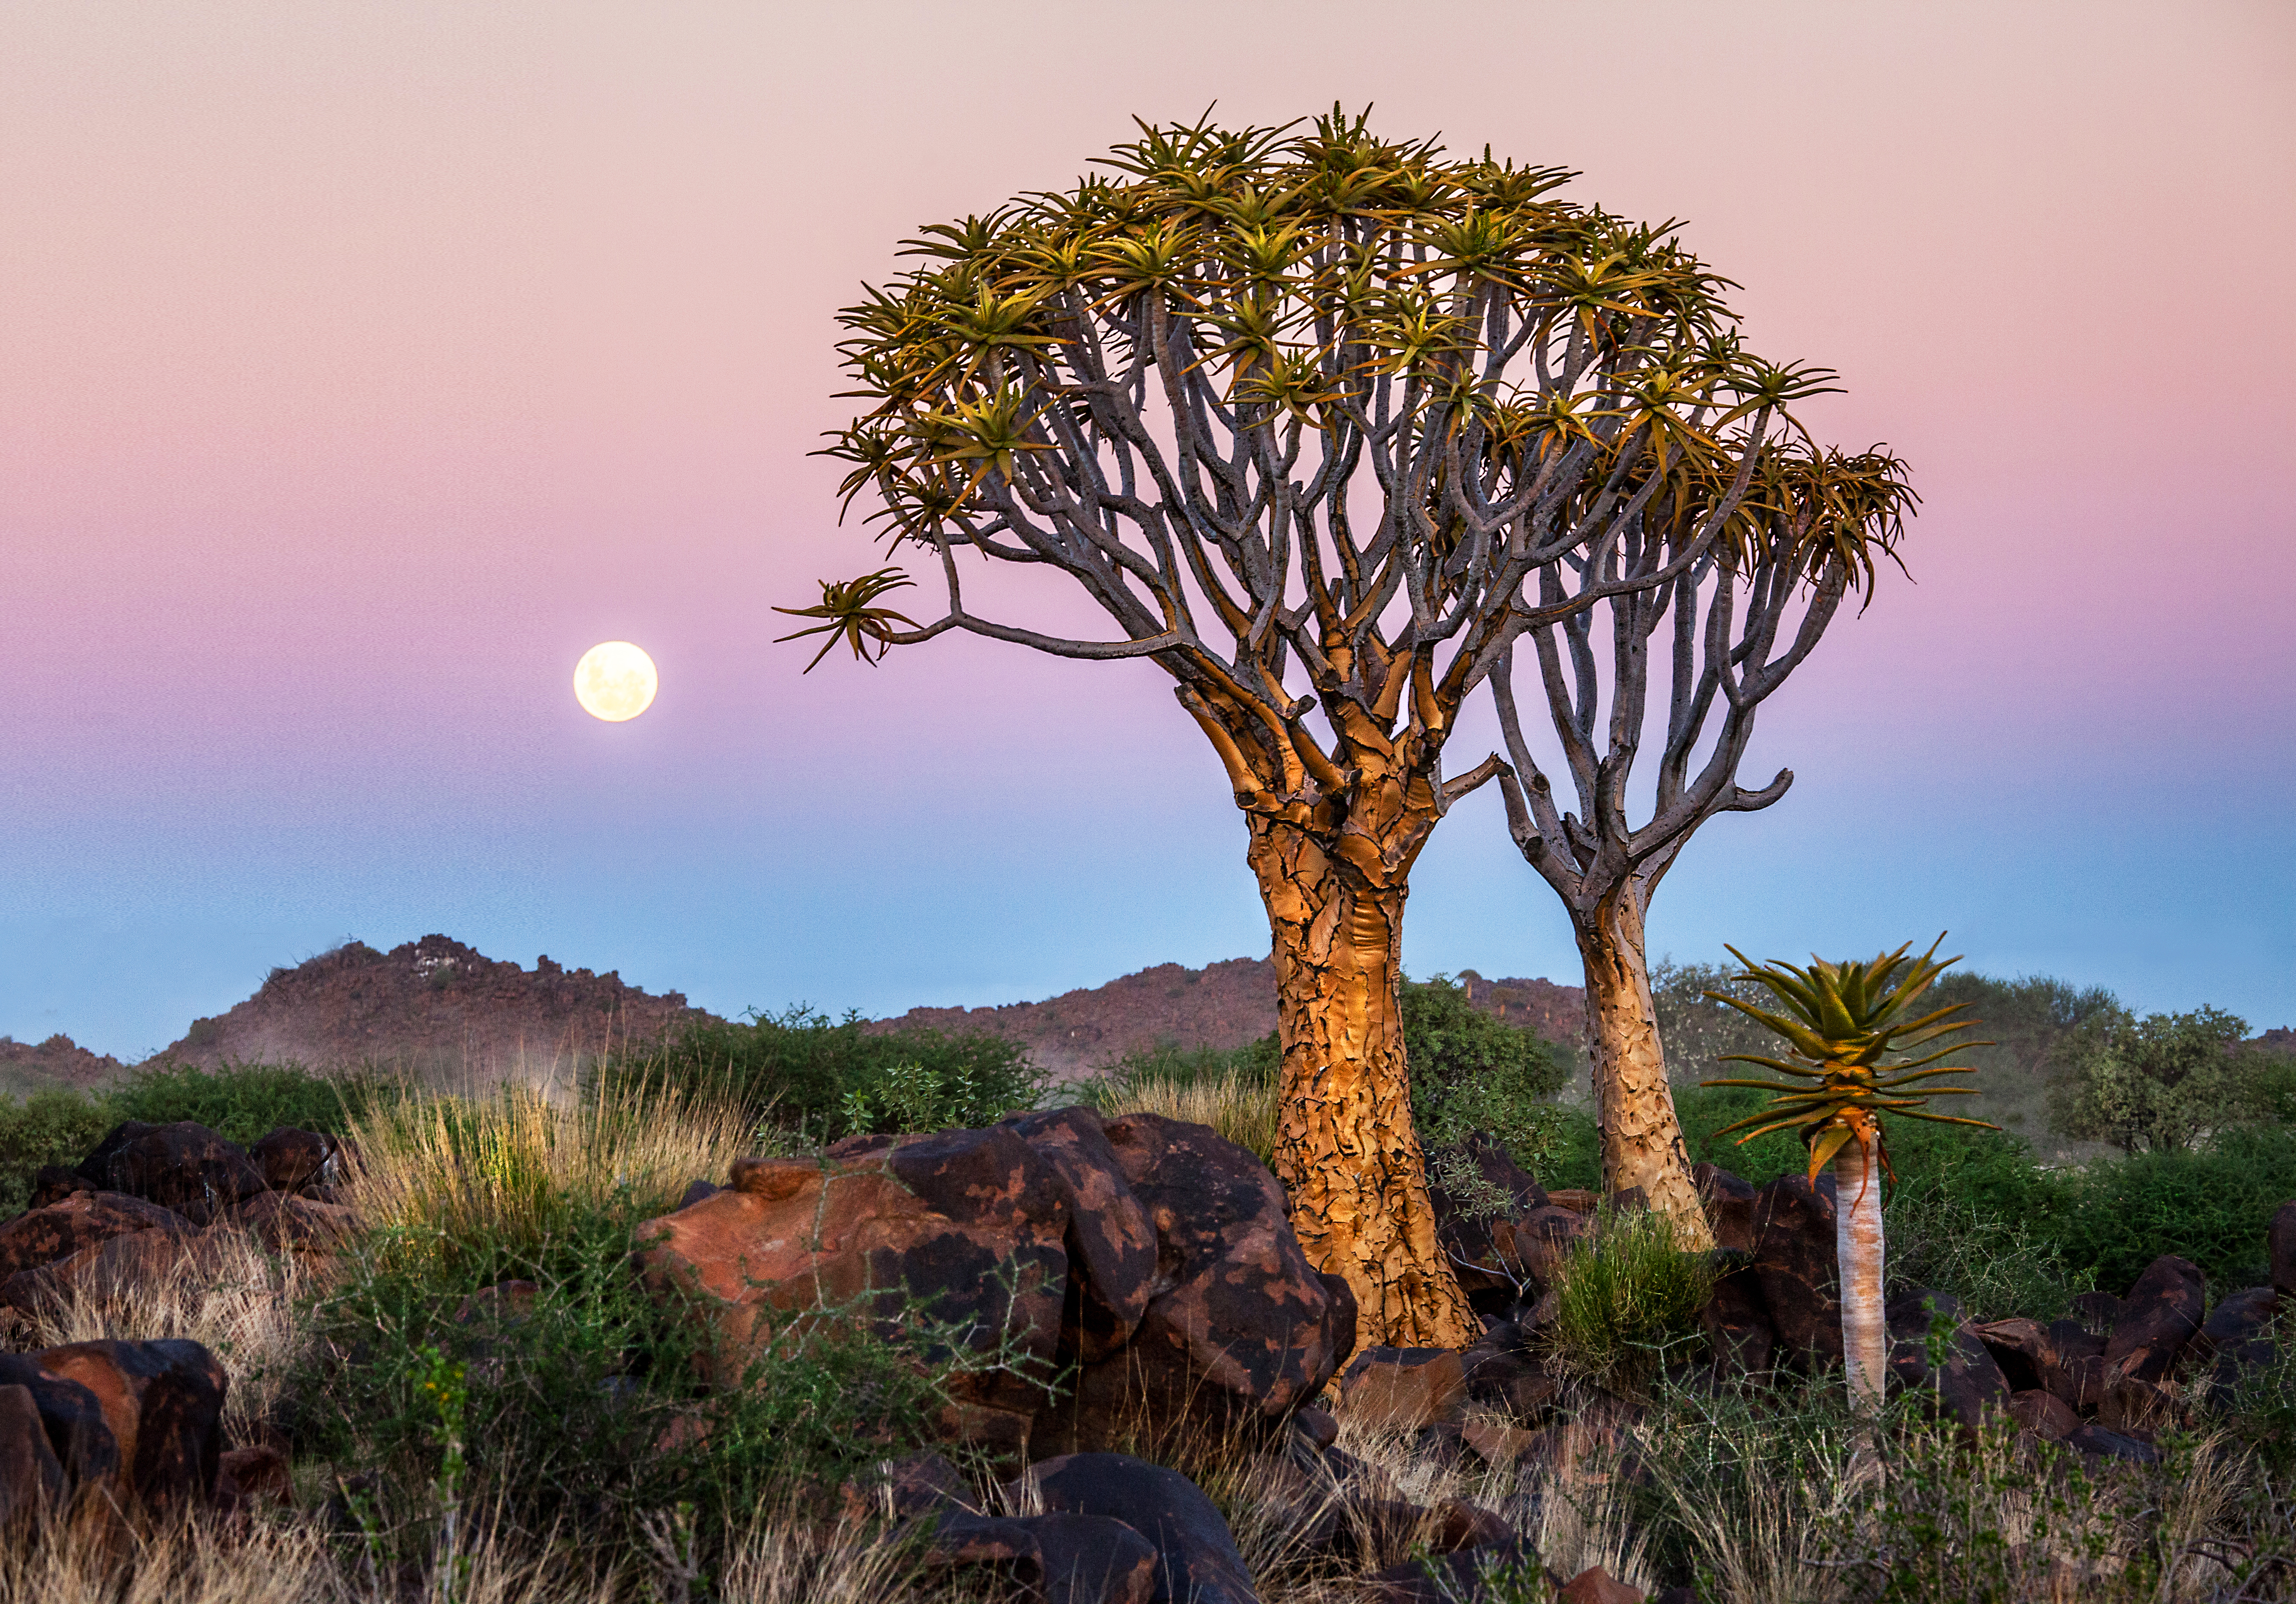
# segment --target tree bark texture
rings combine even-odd
[[[1273,1168],[1290,1193],[1292,1224],[1311,1264],[1346,1279],[1358,1303],[1357,1345],[1467,1347],[1480,1330],[1439,1243],[1412,1112],[1399,999],[1401,919],[1407,887],[1402,874],[1370,876],[1326,852],[1316,835],[1285,822],[1254,815],[1249,856],[1269,914],[1278,988],[1282,1109]]]
[[[1612,1194],[1640,1187],[1652,1207],[1672,1220],[1679,1244],[1689,1251],[1706,1251],[1715,1244],[1696,1190],[1671,1093],[1648,979],[1642,912],[1630,881],[1597,908],[1591,921],[1577,925],[1584,967],[1597,1106],[1602,1113],[1601,1151],[1605,1190]]]
[[[1874,1141],[1853,1137],[1835,1156],[1837,1247],[1845,1364],[1852,1411],[1867,1415],[1878,1412],[1884,1399],[1888,1344],[1883,1292],[1883,1236],[1881,1178]]]

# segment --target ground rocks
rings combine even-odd
[[[1262,1164],[1204,1128],[1141,1114],[1107,1120],[1081,1107],[1017,1116],[993,1127],[919,1137],[854,1139],[830,1148],[825,1161],[742,1161],[731,1188],[641,1227],[641,1265],[650,1286],[701,1293],[718,1327],[718,1378],[729,1382],[783,1320],[822,1305],[887,1320],[919,1302],[932,1319],[964,1324],[977,1346],[1002,1345],[1012,1365],[956,1381],[957,1406],[941,1424],[947,1434],[1008,1452],[1097,1447],[1143,1412],[1158,1423],[1200,1416],[1280,1423],[1319,1392],[1353,1342],[1354,1307],[1342,1285],[1312,1271],[1290,1230],[1281,1191]],[[1055,1392],[1051,1378],[1072,1369],[1073,1389]]]
[[[1349,1364],[1339,1383],[1341,1411],[1351,1420],[1377,1428],[1410,1431],[1460,1419],[1466,1402],[1467,1388],[1460,1352],[1445,1348],[1401,1348],[1375,1346],[1362,1349]]]
[[[0,1280],[70,1256],[119,1235],[157,1229],[189,1230],[191,1222],[174,1211],[123,1193],[91,1189],[70,1194],[59,1202],[29,1211],[0,1226]]]
[[[2270,1363],[2276,1353],[2272,1325],[2282,1299],[2276,1287],[2265,1287],[2230,1294],[2211,1312],[2193,1345],[2194,1353],[2209,1367],[2205,1386],[2209,1398],[2221,1407],[2231,1404],[2243,1370]]]
[[[249,1150],[249,1156],[262,1174],[266,1186],[275,1191],[296,1192],[311,1186],[333,1186],[341,1183],[349,1156],[348,1145],[333,1136],[282,1126],[266,1134]]]
[[[95,1484],[157,1509],[209,1501],[215,1493],[221,1446],[221,1414],[228,1379],[210,1353],[196,1342],[168,1340],[147,1342],[101,1341],[64,1345],[27,1354],[0,1354],[0,1463],[34,1477],[39,1497],[68,1495],[74,1487]],[[27,1408],[38,1425],[40,1443],[28,1435]]]
[[[31,1390],[22,1384],[0,1385],[0,1529],[20,1518],[53,1508],[60,1501],[64,1488],[64,1477]]]
[[[2111,1374],[2158,1383],[2169,1375],[2179,1354],[2201,1329],[2205,1312],[2202,1276],[2198,1268],[2180,1256],[2162,1255],[2145,1270],[2124,1301],[2103,1354],[2105,1368]]]
[[[1249,1573],[1224,1519],[1208,1497],[1178,1472],[1117,1453],[1086,1452],[1047,1460],[1032,1467],[1025,1479],[1029,1491],[1048,1513],[1095,1516],[1120,1522],[1141,1534],[1158,1556],[1149,1600],[1161,1604],[1259,1604]]]
[[[78,1169],[79,1174],[100,1189],[129,1194],[173,1210],[199,1226],[209,1223],[243,1198],[266,1189],[266,1179],[242,1149],[208,1128],[188,1121],[157,1126],[129,1120],[110,1131]]]

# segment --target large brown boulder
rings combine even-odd
[[[712,1313],[718,1340],[709,1364],[720,1384],[732,1385],[791,1318],[824,1308],[851,1318],[900,1321],[914,1305],[983,1351],[1002,1347],[1022,1369],[997,1367],[959,1378],[954,1389],[955,1414],[942,1425],[954,1435],[1010,1452],[1023,1444],[1056,1361],[1068,1278],[1068,1206],[1052,1170],[1017,1133],[1002,1127],[899,1139],[873,1138],[837,1144],[823,1160],[742,1160],[734,1164],[731,1189],[640,1227],[640,1265],[650,1287],[696,1296]]]
[[[249,1149],[249,1157],[260,1172],[267,1186],[275,1191],[296,1192],[308,1186],[340,1184],[343,1178],[345,1145],[335,1137],[289,1126],[274,1129]]]
[[[2231,1293],[2211,1312],[2191,1347],[2193,1355],[2209,1367],[2206,1391],[2210,1402],[2221,1409],[2232,1405],[2244,1370],[2270,1364],[2277,1353],[2273,1326],[2282,1300],[2276,1288],[2267,1287]]]
[[[1163,1604],[1259,1604],[1250,1575],[1224,1518],[1204,1493],[1177,1471],[1121,1454],[1089,1452],[1048,1460],[1033,1466],[1026,1477],[1027,1489],[1047,1512],[1100,1517],[1121,1522],[1144,1537],[1158,1554],[1150,1600]]]
[[[1009,1119],[1004,1123],[1030,1147],[1048,1167],[1068,1213],[1066,1245],[1078,1304],[1073,1333],[1067,1346],[1085,1363],[1110,1357],[1131,1340],[1157,1289],[1159,1240],[1155,1222],[1131,1188],[1098,1115],[1083,1106],[1073,1106]]]
[[[57,1376],[43,1368],[38,1354],[0,1353],[0,1387],[20,1388],[29,1397],[68,1487],[116,1478],[120,1468],[119,1449],[95,1394],[81,1383]]]
[[[1967,1432],[1974,1432],[1987,1413],[2006,1411],[2013,1390],[1978,1329],[1963,1321],[1960,1301],[1949,1295],[1911,1287],[1890,1297],[1884,1311],[1891,1345],[1888,1363],[1892,1391],[1902,1388],[1928,1396],[1936,1413],[1956,1420]],[[1929,1345],[1933,1321],[1946,1327],[1942,1368],[1932,1368]]]
[[[242,1149],[207,1127],[187,1121],[157,1126],[130,1120],[111,1131],[77,1171],[98,1189],[133,1195],[176,1212],[198,1226],[211,1223],[242,1199],[266,1189],[265,1177]]]
[[[2190,1262],[2170,1254],[2156,1259],[2140,1277],[2125,1299],[2104,1351],[2105,1369],[2112,1375],[2156,1384],[2168,1377],[2184,1349],[2199,1334],[2206,1313],[2202,1273]]]
[[[1693,1165],[1692,1173],[1718,1247],[1751,1253],[1755,1246],[1754,1211],[1760,1190],[1740,1177],[1708,1162]]]
[[[1829,1189],[1813,1186],[1802,1174],[1789,1173],[1762,1188],[1751,1207],[1752,1270],[1781,1352],[1808,1362],[1840,1361],[1842,1353],[1834,1203]]]
[[[222,1414],[228,1380],[219,1363],[203,1345],[185,1339],[138,1342],[97,1341],[50,1348],[32,1356],[43,1370],[63,1380],[77,1382],[93,1393],[119,1448],[120,1488],[155,1508],[208,1502],[215,1490],[222,1444]]]
[[[157,1229],[188,1230],[191,1223],[180,1214],[135,1197],[111,1191],[86,1190],[67,1195],[62,1200],[20,1214],[0,1226],[0,1283],[17,1273],[56,1263],[119,1235]]]
[[[4,1529],[16,1520],[53,1508],[60,1501],[65,1486],[62,1472],[30,1389],[20,1384],[0,1385],[0,1529]]]

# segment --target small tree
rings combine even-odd
[[[1692,1243],[1710,1246],[1673,1103],[1649,978],[1644,931],[1651,897],[1696,829],[1717,813],[1766,809],[1787,792],[1791,770],[1751,792],[1736,783],[1759,707],[1808,655],[1849,593],[1873,589],[1876,554],[1891,556],[1914,497],[1900,461],[1881,449],[1849,456],[1790,437],[1760,450],[1751,490],[1734,506],[1732,539],[1702,546],[1695,534],[1714,488],[1698,483],[1698,472],[1622,464],[1611,481],[1639,507],[1628,539],[1541,570],[1536,599],[1552,605],[1580,588],[1605,589],[1599,606],[1524,619],[1520,633],[1529,635],[1577,811],[1565,811],[1534,758],[1513,688],[1512,649],[1496,660],[1489,679],[1512,769],[1501,776],[1510,831],[1523,857],[1562,900],[1582,956],[1606,1189],[1640,1188]],[[1646,738],[1653,638],[1669,678],[1650,813],[1639,827],[1629,823],[1629,784]]]
[[[2109,1142],[2128,1154],[2191,1148],[2210,1133],[2252,1115],[2255,1057],[2237,1051],[2249,1026],[2238,1017],[2207,1006],[2190,1013],[2136,1017],[2117,1008],[2076,1030],[2065,1050],[2065,1076],[2054,1099],[2055,1122],[2062,1132],[2075,1139]]]
[[[1786,1040],[1791,1059],[1737,1053],[1725,1056],[1795,1078],[1787,1083],[1746,1079],[1709,1080],[1704,1085],[1747,1087],[1779,1093],[1770,1106],[1716,1133],[1746,1130],[1741,1143],[1774,1131],[1794,1128],[1808,1148],[1811,1181],[1830,1160],[1835,1165],[1838,1261],[1846,1370],[1852,1405],[1870,1412],[1883,1401],[1888,1341],[1884,1312],[1881,1173],[1889,1168],[1880,1118],[1883,1115],[1998,1129],[1987,1122],[1929,1113],[1921,1106],[1931,1096],[1976,1093],[1968,1086],[1912,1086],[1935,1076],[1972,1073],[1964,1066],[1923,1067],[1970,1043],[1956,1043],[1911,1059],[1899,1057],[1972,1028],[1975,1022],[1951,1020],[1965,1005],[1957,1004],[1910,1018],[1914,1005],[1952,959],[1934,960],[1935,942],[1921,959],[1909,959],[1910,944],[1871,960],[1830,963],[1814,958],[1808,970],[1778,961],[1758,967],[1733,948],[1745,972],[1734,979],[1759,983],[1784,1003],[1786,1014],[1772,1013],[1720,991],[1708,994],[1752,1018]]]
[[[1670,585],[1759,536],[1744,502],[1801,482],[1769,442],[1827,375],[1763,363],[1741,347],[1717,276],[1658,228],[1555,198],[1570,174],[1384,140],[1338,112],[1301,129],[1151,127],[1105,160],[1113,173],[924,233],[910,248],[924,264],[844,314],[846,365],[868,409],[837,438],[847,499],[870,493],[889,534],[938,563],[947,611],[922,626],[880,603],[909,580],[893,568],[824,588],[805,615],[860,657],[957,629],[1073,659],[1152,661],[1218,754],[1248,829],[1247,855],[1270,918],[1283,1059],[1276,1169],[1310,1261],[1349,1281],[1365,1343],[1465,1345],[1478,1328],[1436,1241],[1410,1101],[1398,1004],[1401,922],[1411,867],[1447,809],[1504,767],[1497,756],[1447,777],[1441,760],[1462,707],[1515,635],[1630,592]],[[1114,627],[1107,640],[991,620],[964,590],[964,575],[1003,565],[1067,575]],[[1835,539],[1839,517],[1793,525]]]

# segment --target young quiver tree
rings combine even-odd
[[[1094,177],[912,241],[920,266],[844,314],[846,364],[868,408],[836,438],[848,505],[866,493],[887,537],[939,566],[947,609],[922,626],[876,604],[908,578],[892,567],[837,586],[800,613],[861,656],[958,629],[1071,659],[1152,661],[1217,753],[1248,828],[1247,857],[1268,912],[1279,991],[1282,1122],[1275,1163],[1309,1259],[1353,1287],[1364,1343],[1464,1345],[1478,1328],[1437,1244],[1412,1117],[1398,1008],[1401,923],[1411,868],[1446,810],[1502,768],[1496,756],[1450,776],[1442,762],[1460,708],[1518,630],[1687,573],[1726,538],[1786,403],[1816,382],[1742,351],[1712,276],[1666,235],[1552,195],[1571,175],[1383,141],[1337,113],[1301,130],[1145,127]],[[964,583],[1001,565],[1067,574],[1113,626],[1108,639],[1082,639],[977,613]],[[1675,483],[1694,458],[1697,487],[1667,504],[1684,518],[1668,563],[1626,572],[1611,560],[1649,502],[1628,481]]]
[[[1808,655],[1850,591],[1872,592],[1878,555],[1892,558],[1913,495],[1901,461],[1880,448],[1853,455],[1818,448],[1799,432],[1722,447],[1731,418],[1690,410],[1689,440],[1673,454],[1637,448],[1636,438],[1598,424],[1589,476],[1624,514],[1609,537],[1570,550],[1538,572],[1523,621],[1576,811],[1564,810],[1533,753],[1513,686],[1513,644],[1494,666],[1490,684],[1512,768],[1501,777],[1511,835],[1525,858],[1562,900],[1582,955],[1606,1189],[1637,1188],[1693,1242],[1710,1245],[1673,1102],[1648,975],[1644,923],[1655,889],[1701,824],[1718,812],[1759,810],[1783,797],[1794,777],[1785,769],[1756,791],[1736,783],[1759,706]],[[1644,822],[1629,822],[1629,786],[1652,726],[1652,658],[1666,673],[1663,730]]]
[[[1952,1019],[1967,1005],[1957,1004],[1914,1017],[1914,1006],[1952,959],[1934,960],[1935,943],[1919,960],[1909,958],[1910,943],[1870,960],[1831,963],[1813,958],[1808,969],[1778,961],[1758,967],[1732,947],[1745,972],[1733,979],[1756,982],[1780,999],[1785,1012],[1774,1013],[1719,991],[1706,994],[1747,1015],[1785,1040],[1791,1056],[1725,1055],[1792,1077],[1787,1082],[1745,1079],[1709,1080],[1703,1085],[1754,1088],[1779,1094],[1768,1107],[1716,1133],[1745,1131],[1740,1143],[1777,1130],[1796,1130],[1809,1150],[1809,1179],[1832,1161],[1836,1180],[1837,1251],[1846,1369],[1851,1404],[1865,1412],[1878,1409],[1884,1396],[1888,1339],[1884,1312],[1881,1174],[1889,1168],[1881,1121],[1883,1115],[1998,1129],[1988,1122],[1930,1113],[1922,1105],[1934,1095],[1975,1095],[1974,1087],[1922,1085],[1935,1076],[1973,1073],[1965,1067],[1935,1066],[1937,1060],[1978,1042],[1956,1042],[1918,1057],[1904,1057],[1973,1027],[1975,1022]]]

